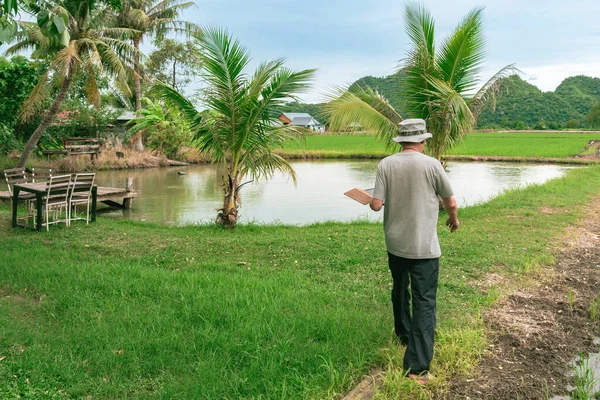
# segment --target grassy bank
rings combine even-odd
[[[241,226],[232,232],[209,226],[171,228],[144,223],[124,222],[101,219],[91,226],[80,225],[68,229],[52,227],[48,234],[9,228],[8,207],[1,205],[0,214],[0,398],[79,398],[91,395],[95,398],[333,398],[349,390],[372,366],[391,368],[379,398],[429,398],[431,392],[412,386],[398,371],[403,354],[392,342],[392,316],[389,298],[390,281],[380,223],[327,223],[304,227],[268,226]],[[483,205],[461,210],[461,229],[451,236],[440,223],[440,238],[444,251],[440,278],[437,346],[433,372],[441,378],[434,390],[443,393],[445,381],[471,373],[486,341],[479,314],[502,293],[501,287],[484,291],[472,283],[494,272],[514,281],[552,259],[550,248],[565,226],[575,221],[582,205],[600,192],[600,167],[572,170],[563,178],[543,185],[509,192]]]
[[[466,156],[489,156],[547,158],[567,158],[583,152],[590,140],[600,140],[600,133],[475,133],[467,135],[466,141],[448,153],[449,155]],[[362,136],[358,135],[346,136],[307,136],[304,140],[287,144],[285,148],[277,150],[279,154],[292,158],[379,158],[391,154],[392,150],[386,150],[385,145],[378,142],[375,136],[368,135]]]

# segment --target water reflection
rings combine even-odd
[[[278,174],[269,181],[253,182],[242,189],[242,207],[240,211],[241,222],[255,221],[268,223],[303,224],[324,220],[347,221],[358,219],[380,220],[381,215],[343,196],[343,192],[353,187],[369,188],[373,186],[378,161],[344,161],[293,162],[298,178],[297,187],[286,177]],[[115,210],[104,213],[103,217],[127,218],[179,225],[193,223],[212,223],[222,202],[221,179],[222,173],[214,166],[205,165],[183,168],[178,168],[117,171],[103,171],[98,173],[97,181],[101,186],[124,187],[126,177],[134,176],[134,188],[142,190],[142,198],[134,200],[133,208],[125,217],[122,211]],[[535,165],[488,163],[449,163],[448,168],[459,206],[463,207],[485,201],[509,188],[544,182],[549,179],[562,176],[566,170],[573,167],[553,165]],[[179,175],[177,171],[184,171],[187,175]]]

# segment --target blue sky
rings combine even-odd
[[[391,74],[408,49],[408,40],[404,32],[403,18],[405,2],[386,0],[196,0],[197,8],[186,12],[184,18],[202,25],[210,24],[225,27],[245,44],[251,53],[255,62],[282,56],[288,58],[288,65],[294,69],[315,68],[319,70],[313,90],[304,96],[306,102],[320,101],[330,86],[348,84],[365,75],[382,76]],[[475,7],[485,7],[484,16],[488,58],[482,76],[486,79],[503,66],[514,62],[524,73],[523,77],[544,91],[553,90],[567,76],[582,74],[600,77],[600,29],[598,23],[600,12],[600,1],[596,0],[458,0],[452,1],[432,0],[423,2],[434,16],[436,23],[436,37],[441,38],[447,35],[469,10]]]

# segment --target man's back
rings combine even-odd
[[[437,225],[439,206],[438,195],[442,197],[449,197],[453,195],[448,178],[439,161],[417,152],[403,152],[387,157],[381,161],[378,167],[377,178],[373,197],[384,201],[384,225],[387,251],[397,256],[412,259],[438,258],[441,254],[437,236]]]

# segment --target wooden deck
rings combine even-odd
[[[131,189],[121,188],[101,187],[99,186],[97,190],[97,201],[101,202],[111,207],[125,209],[130,207],[132,199],[138,197],[141,195],[140,191],[136,191]],[[9,191],[0,191],[0,200],[9,201],[10,199]]]

